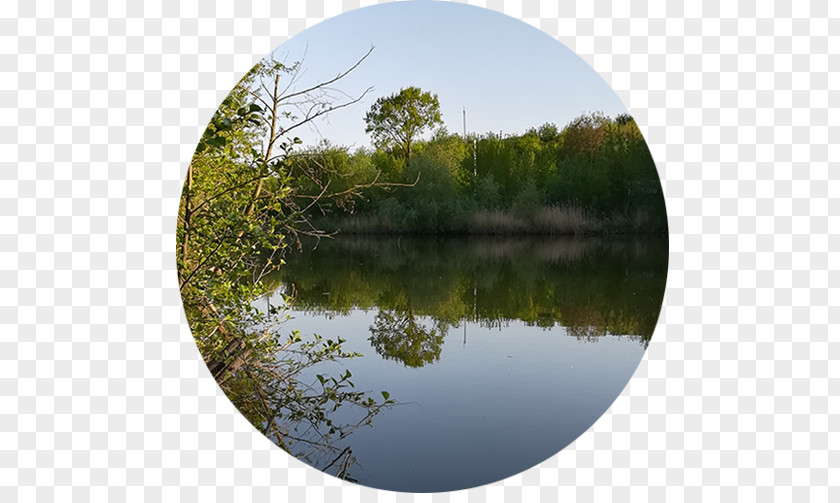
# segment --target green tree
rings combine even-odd
[[[419,87],[409,87],[402,89],[397,93],[379,98],[372,106],[365,116],[366,132],[371,133],[375,143],[382,148],[398,148],[404,155],[405,159],[411,159],[412,145],[416,139],[423,131],[436,125],[442,124],[438,99],[437,95],[429,92],[423,92]]]
[[[320,457],[337,449],[329,439],[341,438],[358,425],[333,425],[326,413],[343,404],[356,404],[365,410],[364,423],[388,401],[379,403],[352,388],[349,374],[335,378],[319,376],[317,381],[304,382],[302,371],[323,362],[359,355],[342,350],[341,341],[305,340],[297,333],[283,336],[281,327],[285,307],[261,309],[254,304],[256,299],[270,290],[264,279],[283,264],[283,252],[299,233],[319,233],[307,225],[306,208],[298,205],[290,174],[292,149],[301,141],[290,134],[294,129],[334,110],[356,103],[365,95],[349,97],[332,89],[331,85],[357,67],[366,56],[336,78],[297,90],[294,85],[299,77],[300,64],[288,65],[270,58],[258,63],[225,99],[205,131],[188,168],[180,206],[177,233],[177,269],[183,305],[193,336],[210,372],[237,408],[273,441],[299,458],[317,463],[316,452]]]
[[[598,149],[605,136],[606,128],[611,122],[609,118],[599,111],[594,113],[582,114],[571,121],[564,129],[562,134],[563,142],[563,151],[570,156],[586,156],[591,158]]]
[[[555,142],[559,139],[560,132],[556,125],[552,123],[547,122],[537,128],[529,128],[526,132],[526,134],[532,133],[538,136],[541,142],[545,144],[549,144]]]
[[[626,113],[621,113],[623,114],[618,114],[615,118],[615,123],[619,125],[624,125],[632,123],[630,122],[634,123],[635,121],[632,116]]]

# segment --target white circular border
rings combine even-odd
[[[656,161],[668,203],[671,251],[667,292],[656,333],[636,374],[609,411],[572,445],[533,469],[486,487],[437,495],[404,495],[344,484],[289,457],[252,428],[222,394],[199,357],[182,313],[174,273],[174,229],[182,176],[202,130],[223,97],[257,60],[297,32],[327,17],[377,2],[171,2],[59,4],[22,0],[4,5],[0,18],[0,322],[5,325],[0,348],[0,500],[149,500],[414,501],[651,500],[789,499],[837,500],[838,440],[838,344],[829,340],[829,328],[840,319],[836,305],[838,241],[838,176],[828,162],[838,158],[838,91],[839,7],[828,2],[696,3],[603,1],[471,1],[539,27],[585,58],[611,85],[640,124]]]

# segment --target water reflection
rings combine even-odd
[[[352,453],[352,476],[365,485],[399,491],[445,491],[490,483],[535,465],[565,447],[593,424],[615,399],[638,365],[655,327],[664,290],[667,268],[667,238],[623,239],[469,239],[340,237],[286,256],[287,264],[273,280],[278,289],[295,294],[295,303],[286,329],[346,340],[347,349],[365,355],[350,362],[322,367],[319,372],[336,376],[351,370],[357,391],[386,389],[398,405],[376,416],[375,428],[361,428],[333,443],[327,465],[344,453]],[[325,416],[335,424],[356,424],[358,417],[346,406]]]
[[[308,313],[342,315],[357,309],[381,311],[371,329],[370,342],[381,356],[399,360],[409,366],[419,366],[438,360],[445,330],[469,320],[486,327],[502,327],[509,321],[520,320],[531,326],[547,328],[562,326],[568,334],[590,341],[609,334],[630,335],[646,346],[656,325],[667,273],[667,238],[655,236],[642,239],[572,239],[568,238],[468,239],[345,237],[322,241],[315,251],[289,255],[286,266],[275,280],[295,289],[295,308]],[[434,326],[430,328],[418,322],[418,317],[430,317]]]
[[[380,310],[370,330],[371,335],[368,339],[375,350],[381,357],[402,362],[406,367],[420,367],[439,360],[443,341],[446,331],[444,327],[427,328],[417,319],[410,305],[401,308],[388,310]]]

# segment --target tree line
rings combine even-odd
[[[347,197],[330,199],[313,206],[312,219],[320,229],[350,233],[425,233],[500,234],[531,233],[560,234],[624,233],[667,233],[667,222],[664,199],[654,162],[634,118],[625,114],[611,118],[599,112],[582,114],[561,128],[549,122],[518,135],[503,136],[494,132],[465,136],[451,133],[442,128],[437,95],[411,87],[377,100],[365,116],[366,130],[372,134],[374,147],[354,150],[325,141],[292,156],[290,173],[300,198],[326,193],[347,193]],[[435,129],[429,139],[419,139],[421,132]],[[367,186],[374,180],[381,186]]]

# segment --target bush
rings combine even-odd
[[[517,193],[512,202],[511,208],[514,214],[524,217],[529,217],[534,214],[537,210],[543,206],[545,195],[543,190],[539,189],[533,179],[528,178],[523,185],[521,190]]]

